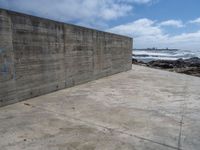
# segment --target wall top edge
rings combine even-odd
[[[106,34],[120,37],[125,38],[129,38],[127,39],[134,40],[132,39],[134,38],[123,35],[112,33],[104,31],[91,28],[86,27],[73,24],[59,21],[54,20],[46,18],[44,18],[32,15],[19,12],[13,11],[14,10],[9,10],[4,8],[0,8],[0,11],[5,11],[9,14],[14,15],[18,15],[27,17],[31,17],[33,18],[42,20],[56,23],[70,26],[75,27],[81,28],[83,29],[90,30]]]

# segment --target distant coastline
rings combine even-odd
[[[148,62],[155,60],[172,60],[185,59],[189,59],[195,57],[200,57],[200,50],[199,52],[194,50],[195,51],[188,50],[172,49],[166,48],[166,49],[148,48],[142,49],[133,49],[133,51],[132,55],[133,59],[135,59],[139,61]]]

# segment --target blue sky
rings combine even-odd
[[[0,7],[29,14],[64,22],[85,26],[102,30],[119,34],[130,36],[134,38],[134,48],[140,48],[153,47],[164,48],[168,47],[173,48],[197,50],[200,51],[200,0],[0,0]]]

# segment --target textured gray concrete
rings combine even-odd
[[[5,150],[64,150],[174,150],[199,150],[200,144],[200,92],[199,88],[200,82],[200,78],[137,66],[133,66],[133,70],[122,73],[63,90],[4,107],[0,108],[0,149]]]
[[[18,102],[22,100],[44,94],[83,83],[120,72],[126,71],[131,69],[132,49],[132,39],[127,37],[108,33],[86,28],[62,23],[36,17],[0,9],[0,106],[6,105],[12,103]]]

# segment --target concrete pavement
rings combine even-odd
[[[81,85],[31,99],[15,104],[0,108],[0,150],[88,150],[174,150],[198,150],[200,146],[200,78],[159,70],[133,65],[133,70],[118,74]]]

